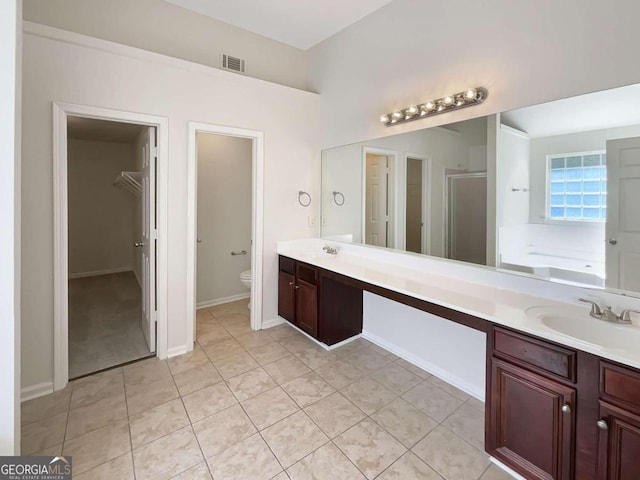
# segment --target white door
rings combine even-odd
[[[365,243],[371,245],[386,247],[388,242],[388,157],[380,155],[368,154],[366,158],[366,176]]]
[[[640,137],[607,141],[606,151],[607,155],[607,210],[606,233],[606,287],[634,291],[640,291],[640,215],[637,208],[640,203]]]
[[[142,212],[142,237],[135,245],[142,249],[142,328],[151,353],[156,351],[156,300],[155,296],[156,270],[155,254],[156,248],[155,184],[156,163],[157,155],[155,127],[148,127],[144,133],[145,137],[142,153],[142,200],[141,204]]]

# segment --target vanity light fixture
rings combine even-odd
[[[388,126],[395,124],[418,119],[433,115],[463,108],[482,103],[488,95],[488,91],[482,87],[468,89],[464,91],[451,95],[447,95],[441,98],[415,105],[380,116],[380,122]]]

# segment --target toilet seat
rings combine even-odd
[[[250,270],[245,270],[247,271],[243,271],[240,275],[240,279],[251,280],[252,276],[252,271]]]

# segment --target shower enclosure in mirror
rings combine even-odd
[[[632,85],[498,114],[325,150],[322,154],[322,237],[337,241],[362,243],[495,267],[557,281],[628,292],[640,293],[640,108],[640,86]]]

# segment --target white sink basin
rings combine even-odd
[[[637,351],[640,347],[640,327],[611,323],[590,317],[586,309],[583,314],[582,309],[577,310],[552,307],[539,306],[526,309],[526,314],[530,317],[536,318],[541,324],[558,333],[596,348],[612,350]]]

